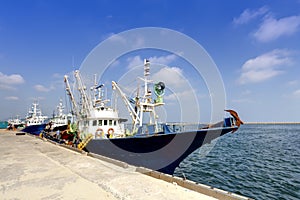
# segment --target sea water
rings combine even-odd
[[[181,177],[185,177],[190,180],[208,185],[252,198],[265,200],[269,199],[300,200],[300,125],[278,125],[242,125],[238,131],[232,134],[227,134],[214,141],[210,145],[205,145],[185,159],[176,170],[174,175]]]

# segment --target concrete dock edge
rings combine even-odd
[[[189,180],[183,180],[185,179],[179,177],[173,176],[155,171],[142,167],[138,167],[137,166],[136,171],[141,173],[167,182],[174,183],[182,187],[201,193],[218,199],[227,200],[253,200],[250,198],[246,197],[233,193],[229,192],[216,188],[202,184]]]
[[[240,195],[226,191],[206,185],[189,180],[183,180],[185,179],[179,177],[173,176],[149,169],[143,167],[135,166],[131,166],[136,168],[135,171],[154,178],[168,182],[173,184],[175,183],[180,186],[189,189],[218,199],[227,200],[253,200],[253,199]],[[80,153],[86,153],[88,157],[89,156],[115,165],[124,168],[128,168],[129,164],[128,163],[117,160],[97,154],[92,153],[83,151],[71,146],[63,144],[58,144],[50,140],[46,140],[56,145],[60,145],[61,146],[77,152]]]
[[[123,168],[127,168],[130,166],[126,163],[118,160],[112,159],[107,157],[92,153],[87,153],[88,156],[99,159],[103,161],[105,161],[118,166]]]
[[[168,199],[176,197],[175,199],[200,199],[211,199],[234,200],[251,200],[249,198],[188,180],[178,177],[165,174],[142,167],[132,166],[127,163],[102,156],[97,154],[89,153],[68,145],[56,143],[50,140],[29,134],[23,134],[23,132],[4,132],[8,134],[0,134],[3,138],[14,143],[11,144],[5,143],[1,152],[4,156],[2,159],[2,168],[5,169],[12,164],[11,162],[21,162],[13,157],[23,157],[22,149],[27,152],[24,156],[37,155],[37,158],[29,157],[27,158],[34,159],[36,163],[45,163],[44,159],[48,160],[45,165],[53,165],[69,174],[75,177],[68,176],[67,180],[76,179],[79,183],[84,183],[84,187],[91,185],[94,189],[99,188],[98,192],[90,192],[91,196],[100,192],[109,197],[106,199],[141,199]],[[12,175],[12,179],[6,179],[0,185],[2,188],[6,188],[2,194],[10,195],[15,198],[14,190],[18,191],[18,188],[13,188],[9,190],[12,184],[17,186],[24,183],[10,182],[13,180],[19,181],[21,177]],[[23,177],[26,176],[26,180],[35,177],[41,182],[48,181],[39,176],[35,173],[31,174],[24,174]],[[56,195],[69,196],[70,194],[63,190],[56,190],[45,195]],[[28,164],[24,158],[19,165],[24,166],[29,170],[32,167],[30,162]],[[64,174],[56,174],[56,167],[53,167],[46,172],[57,176],[64,176]],[[31,187],[32,183],[27,182],[24,186],[34,191],[36,190]],[[14,145],[15,140],[17,149],[10,149],[11,145]],[[65,182],[65,187],[73,182]],[[40,189],[46,189],[47,184]],[[25,135],[31,138],[23,138]],[[3,158],[9,158],[9,162]],[[42,141],[38,143],[35,139]],[[6,156],[11,154],[11,158]],[[44,173],[42,168],[38,168]],[[84,172],[80,171],[85,168]],[[52,180],[56,180],[54,176]],[[8,175],[6,174],[2,179]],[[67,151],[62,150],[67,149]]]

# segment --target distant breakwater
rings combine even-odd
[[[296,124],[294,125],[300,124],[300,122],[244,122],[244,124],[248,124],[261,125],[281,125]]]

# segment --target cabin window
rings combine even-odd
[[[102,126],[102,120],[98,120],[98,126]]]
[[[107,124],[107,120],[104,120],[104,126],[108,125]]]
[[[112,126],[112,120],[109,120],[109,125]]]
[[[93,126],[97,126],[97,120],[93,120]]]
[[[118,122],[114,120],[114,126],[116,126],[116,122]]]

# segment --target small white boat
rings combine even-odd
[[[8,128],[15,129],[19,129],[24,128],[25,124],[25,122],[20,119],[19,115],[18,115],[14,118],[12,118],[8,120]]]

